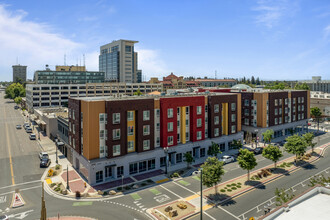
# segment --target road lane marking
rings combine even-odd
[[[215,206],[218,208],[230,215],[236,219],[240,220],[240,218],[239,218],[230,212],[219,206]]]
[[[14,175],[13,168],[12,158],[10,148],[10,142],[9,138],[8,127],[7,123],[5,123],[7,143],[8,150],[10,163],[11,177],[12,181],[12,185],[15,185]],[[6,118],[6,112],[4,107],[4,118]]]
[[[135,193],[131,194],[131,197],[135,200],[141,200],[142,199],[139,195],[138,193]]]
[[[182,197],[170,190],[161,185],[159,186],[161,187],[174,195],[182,199],[184,197]]]
[[[204,212],[202,213],[206,215],[213,220],[215,220],[217,219],[213,217],[209,214],[206,212]]]
[[[161,193],[161,192],[154,188],[150,189],[149,190],[149,191],[156,195],[162,194]]]
[[[71,205],[74,206],[89,206],[93,204],[93,202],[89,201],[85,202],[75,202]]]
[[[185,186],[189,186],[191,184],[188,182],[183,180],[179,180],[178,182],[183,185]]]
[[[37,188],[41,188],[41,184],[40,186],[36,186],[22,189],[19,190],[21,191],[19,192],[24,191]],[[4,193],[0,194],[0,196],[14,193],[16,191],[11,191]],[[60,198],[62,198],[61,196]]]
[[[179,184],[175,182],[172,183],[177,184],[175,185],[179,186],[184,189],[194,194],[198,194],[197,193]]]
[[[0,191],[2,189],[9,188],[15,186],[24,185],[32,183],[40,182],[41,184],[41,180],[35,180],[33,181],[27,182],[15,184],[16,185],[12,185],[1,187],[0,186]]]

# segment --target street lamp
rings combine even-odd
[[[124,175],[121,175],[122,181],[122,191],[123,189],[123,183]]]
[[[203,206],[203,197],[202,193],[203,187],[202,189],[203,184],[203,180],[202,178],[203,172],[203,168],[201,168],[200,171],[201,171],[200,173],[200,177],[201,181],[200,181],[201,183],[200,188],[201,192],[200,194],[201,198],[200,203],[200,210],[201,208],[200,215],[200,219],[202,220],[203,218],[203,208],[202,210]]]
[[[164,152],[166,156],[165,161],[165,174],[169,173],[168,172],[168,167],[167,169],[168,163],[168,147],[164,147]]]

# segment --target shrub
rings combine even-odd
[[[58,182],[58,186],[61,186],[62,185],[61,181],[59,184]]]
[[[51,183],[50,186],[53,187],[57,184],[55,183]]]
[[[256,180],[260,180],[259,176],[256,176],[255,180],[256,178]]]
[[[231,192],[232,190],[231,189],[227,189],[227,192]]]
[[[243,184],[239,182],[240,183],[236,183],[239,185]]]
[[[254,175],[252,178],[251,176],[251,180],[255,180],[255,179]]]
[[[225,189],[221,189],[220,192],[225,192],[226,190]]]
[[[117,187],[117,190],[120,191],[122,190],[122,187]]]
[[[57,192],[61,190],[61,188],[60,187],[56,187],[55,190]]]
[[[233,190],[234,190],[238,189],[235,187],[230,188]]]
[[[80,191],[76,191],[75,194],[76,198],[80,198],[81,196]]]
[[[55,167],[56,170],[59,170],[60,169],[60,165],[58,163]]]
[[[237,188],[241,188],[241,185],[238,185]]]
[[[53,176],[57,175],[57,171],[54,171],[53,174]]]
[[[228,184],[225,186],[230,187],[231,187],[231,184]]]
[[[179,173],[176,172],[172,174],[171,177],[174,178],[176,177],[180,177]]]
[[[236,186],[236,183],[232,183],[231,186]]]

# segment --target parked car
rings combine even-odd
[[[29,127],[29,123],[25,122],[23,125],[23,126],[25,130],[28,125]]]
[[[0,220],[9,220],[9,217],[6,215],[1,215],[0,218]]]
[[[28,127],[26,129],[27,134],[28,133],[32,133],[32,128]]]
[[[14,109],[19,109],[19,106],[16,105],[15,107],[14,105]]]
[[[16,125],[16,129],[22,129],[22,126],[20,125]]]
[[[233,156],[225,155],[221,157],[220,161],[224,162],[224,164],[228,163],[236,161],[235,160],[235,158]]]
[[[50,165],[51,161],[49,158],[45,158],[41,159],[40,163],[40,167],[48,167]]]
[[[257,154],[261,154],[263,152],[263,148],[262,147],[258,147],[254,149],[254,152],[257,156]]]
[[[192,175],[200,175],[201,171],[199,170],[197,170],[193,172]]]
[[[46,158],[47,158],[48,160],[49,156],[47,152],[40,152],[39,155],[40,160]]]
[[[32,133],[32,135],[31,133],[29,137],[30,139],[31,140],[36,140],[36,134]]]

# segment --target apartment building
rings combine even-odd
[[[84,97],[107,96],[120,96],[127,95],[131,96],[135,92],[139,90],[142,94],[146,94],[151,92],[156,91],[162,92],[162,84],[137,83],[133,84],[119,83],[89,83],[85,84],[66,84],[62,85],[56,84],[26,84],[26,98],[27,108],[29,112],[33,112],[33,108],[44,107],[53,107],[68,106],[68,99],[71,97]]]
[[[271,128],[274,132],[274,142],[284,140],[286,136],[290,135],[293,131],[298,132],[306,132],[308,128],[307,122],[310,117],[310,95],[309,91],[303,91],[293,90],[285,91],[264,90],[241,92],[242,98],[242,129],[245,135],[245,139],[257,138],[259,141],[263,141],[262,133]]]
[[[26,82],[27,74],[27,66],[19,65],[14,65],[12,66],[13,70],[13,81],[14,83],[18,82],[22,82],[20,83]]]
[[[171,96],[143,97],[97,97],[69,98],[69,144],[73,150],[73,166],[87,179],[90,184],[97,184],[112,181],[122,177],[128,178],[132,176],[138,180],[145,173],[164,170],[167,166],[169,171],[186,167],[183,156],[185,152],[190,152],[195,159],[196,164],[203,163],[207,156],[207,151],[212,141],[220,145],[220,150],[227,153],[233,150],[232,141],[242,139],[243,135],[240,124],[241,93],[225,94],[220,93],[211,95],[201,94],[191,94]],[[167,153],[163,150],[167,148]]]
[[[105,76],[107,81],[119,82],[130,83],[134,83],[138,82],[138,72],[140,72],[138,69],[138,56],[137,52],[135,52],[134,48],[134,44],[139,42],[138,41],[126,40],[121,39],[102,46],[100,47],[99,64],[99,71],[105,72]]]

